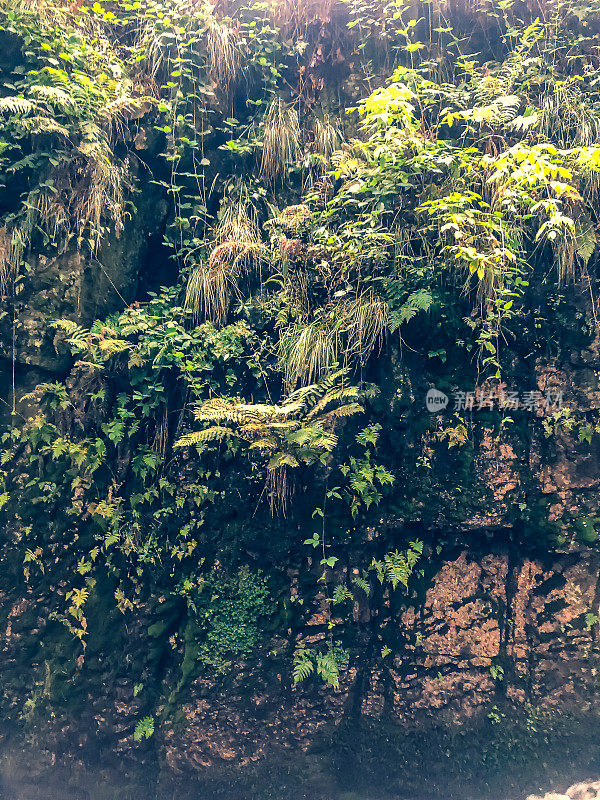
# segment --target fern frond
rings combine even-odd
[[[124,119],[133,114],[140,111],[144,105],[156,105],[156,98],[149,96],[132,97],[127,95],[124,95],[109,102],[97,110],[97,116],[104,124],[111,123],[115,118],[120,117]]]
[[[77,109],[77,104],[75,99],[72,94],[59,87],[37,84],[28,87],[27,93],[39,100],[51,105],[55,110],[67,114],[71,114]]]
[[[123,352],[132,347],[132,343],[126,340],[110,338],[103,338],[98,342],[98,346],[101,352],[106,355],[114,355]]]
[[[296,421],[288,421],[282,422],[272,421],[268,419],[265,419],[258,422],[254,422],[244,425],[239,429],[248,434],[257,434],[263,431],[271,431],[275,433],[284,434],[288,431],[295,430],[298,424]]]
[[[366,596],[369,597],[371,593],[371,585],[369,581],[365,578],[357,576],[352,581],[359,589],[363,591]]]
[[[335,604],[340,604],[345,602],[354,599],[353,595],[346,585],[342,584],[336,586],[333,591],[332,602]]]
[[[248,424],[252,422],[260,423],[260,416],[247,410],[243,411],[239,409],[238,405],[222,400],[211,400],[194,409],[194,416],[199,421],[217,422],[218,421],[228,421],[239,424]]]
[[[358,387],[354,386],[346,386],[331,390],[324,395],[313,407],[308,413],[307,418],[312,418],[317,415],[331,403],[345,401],[359,396],[360,392]]]
[[[351,416],[363,412],[364,410],[363,406],[358,403],[350,403],[334,409],[326,413],[325,418],[332,421],[339,418]]]
[[[35,116],[30,116],[20,120],[20,126],[26,131],[31,134],[41,134],[56,135],[65,138],[69,137],[69,130],[54,119],[37,113]]]
[[[575,225],[574,229],[577,254],[584,265],[587,265],[595,250],[598,242],[594,226],[590,218],[584,214],[580,214],[575,220]]]
[[[210,441],[220,440],[224,438],[228,435],[235,435],[235,432],[228,428],[216,426],[204,430],[189,433],[184,435],[174,443],[174,447],[185,447],[200,444],[204,444]]]
[[[338,384],[342,382],[349,372],[347,368],[331,370],[317,382],[305,387],[300,388],[289,395],[288,400],[301,403],[302,409],[308,411],[323,397],[332,391]]]
[[[339,688],[339,667],[334,656],[328,652],[323,654],[317,654],[316,659],[316,667],[317,673],[323,680],[327,684],[338,690]]]
[[[394,309],[390,315],[389,322],[389,328],[392,333],[396,332],[403,324],[410,321],[421,311],[428,311],[433,302],[433,297],[428,290],[419,290],[411,293],[399,309]]]
[[[496,99],[495,104],[498,111],[498,116],[500,121],[505,124],[511,122],[517,115],[522,103],[520,97],[512,95],[505,95]]]
[[[0,98],[0,113],[13,115],[18,114],[23,116],[34,115],[42,115],[46,112],[36,103],[23,97],[19,97],[9,96]]]
[[[387,580],[392,584],[392,588],[396,589],[397,585],[401,584],[407,589],[409,579],[414,569],[422,554],[423,547],[423,543],[417,540],[409,543],[407,550],[402,552],[397,550],[384,555],[383,561],[372,561],[371,569],[375,569],[378,579],[382,584]]]
[[[306,447],[311,451],[332,452],[338,444],[338,437],[334,434],[320,430],[313,434],[311,439],[307,442]]]
[[[294,684],[297,684],[305,680],[313,674],[315,669],[315,664],[308,652],[305,649],[301,648],[294,653],[293,672],[293,676]]]
[[[272,437],[264,437],[250,443],[248,447],[250,449],[257,449],[265,452],[274,451],[277,447],[277,441]]]
[[[67,336],[66,341],[75,351],[79,352],[84,351],[89,349],[89,340],[91,334],[89,330],[84,328],[72,320],[66,319],[61,319],[52,321],[52,326],[56,329],[63,331]]]
[[[277,453],[272,457],[267,465],[267,470],[272,471],[277,470],[283,467],[297,468],[300,464],[292,454],[280,452],[282,453]]]

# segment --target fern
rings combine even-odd
[[[66,341],[74,352],[81,352],[88,349],[88,342],[90,335],[90,331],[84,328],[72,320],[64,319],[54,320],[52,324],[54,328],[64,331],[67,336]]]
[[[315,665],[312,652],[303,647],[299,647],[294,654],[293,667],[293,676],[294,684],[297,684],[305,680],[313,674],[315,670]]]
[[[318,389],[324,393],[316,403],[313,399],[317,393],[307,395],[307,399],[314,404],[307,415],[308,419],[316,416],[324,411],[326,407],[334,403],[342,403],[353,398],[359,397],[359,388],[355,386],[343,386],[337,389],[329,388],[329,382],[327,382],[321,387],[317,384]],[[345,372],[341,374],[335,380],[343,379]]]
[[[124,339],[112,338],[100,338],[98,342],[98,346],[103,355],[108,356],[115,355],[124,352],[132,347],[132,343]]]
[[[577,255],[584,265],[587,265],[595,250],[597,245],[597,236],[591,219],[585,214],[580,214],[575,220],[574,230]]]
[[[327,685],[329,685],[336,689],[339,689],[339,666],[334,656],[329,652],[322,654],[317,654],[316,659],[316,669],[317,673]]]
[[[97,114],[99,119],[106,125],[114,123],[115,119],[120,118],[125,119],[129,116],[139,111],[146,105],[156,105],[156,98],[149,96],[132,97],[127,95],[124,95],[109,102],[98,109]]]
[[[502,123],[507,124],[511,122],[515,119],[522,104],[520,97],[512,95],[504,95],[496,99],[494,105],[498,119]]]
[[[537,18],[524,31],[516,47],[504,61],[497,73],[485,75],[481,78],[476,78],[476,73],[472,72],[471,75],[475,82],[473,93],[475,100],[482,106],[497,104],[502,105],[502,101],[507,99],[517,79],[523,72],[526,57],[537,42],[544,35],[544,25]]]
[[[384,555],[383,561],[377,561],[374,559],[370,568],[375,570],[377,577],[382,584],[388,582],[392,584],[394,590],[400,583],[407,589],[409,580],[417,563],[422,555],[423,543],[417,540],[409,543],[409,546],[406,551],[401,552],[397,550]]]
[[[277,440],[273,437],[263,437],[249,444],[249,449],[256,449],[262,452],[267,453],[277,448]]]
[[[27,116],[35,114],[38,115],[43,113],[42,108],[36,103],[26,98],[9,96],[7,97],[0,98],[0,112],[6,114]]]
[[[326,684],[338,690],[340,669],[348,662],[348,652],[340,644],[328,641],[327,650],[324,654],[303,645],[299,646],[294,654],[293,671],[293,680],[296,685],[316,673]]]
[[[349,600],[353,600],[354,599],[351,591],[344,584],[335,586],[333,593],[332,600],[333,604],[341,604]]]
[[[371,424],[367,426],[358,433],[355,438],[357,443],[365,447],[367,447],[370,443],[374,448],[376,445],[382,428],[381,424],[375,423],[377,424]]]
[[[352,581],[368,598],[371,593],[371,585],[369,581],[366,577],[360,576],[355,576]]]
[[[404,324],[410,321],[420,312],[428,311],[434,301],[432,295],[428,290],[423,289],[412,292],[398,308],[392,308],[389,318],[389,329],[393,334]]]
[[[537,42],[541,39],[544,34],[545,29],[543,23],[537,17],[524,31],[517,46],[504,62],[498,76],[498,83],[502,90],[504,95],[509,94],[516,80],[523,72],[525,59]]]
[[[38,135],[42,134],[59,136],[67,139],[69,136],[69,131],[67,127],[59,123],[54,119],[38,114],[21,120],[21,127],[29,134],[34,134]]]
[[[289,498],[294,489],[291,475],[301,464],[310,465],[321,460],[337,446],[338,438],[330,429],[337,419],[358,413],[363,410],[358,402],[345,403],[344,401],[358,397],[358,387],[340,385],[347,374],[347,370],[336,370],[317,383],[295,391],[282,401],[281,405],[247,404],[234,399],[218,398],[207,401],[193,410],[197,422],[210,424],[205,430],[184,435],[175,442],[175,447],[183,447],[223,438],[228,434],[246,443],[249,452],[256,451],[270,457],[266,467],[266,479],[272,510],[285,514]]]
[[[350,403],[331,410],[327,415],[327,418],[332,421],[341,418],[352,416],[363,412],[363,406],[359,403]]]
[[[272,471],[286,467],[295,468],[299,466],[298,460],[292,454],[280,452],[274,455],[269,461],[267,465],[267,470]]]
[[[134,741],[140,741],[143,739],[148,739],[154,734],[155,722],[153,716],[147,716],[138,721],[135,727],[134,734]]]
[[[71,114],[75,112],[77,108],[77,102],[72,94],[64,89],[55,86],[41,85],[35,84],[28,87],[27,91],[28,95],[36,98],[36,100],[44,102],[52,106],[54,110],[64,114]]]
[[[215,426],[207,429],[186,434],[179,439],[174,445],[180,447],[193,446],[207,443],[207,442],[224,439],[232,431],[228,428],[219,426]]]

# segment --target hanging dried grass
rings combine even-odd
[[[290,502],[294,493],[295,483],[289,474],[289,469],[287,465],[283,465],[267,470],[265,486],[269,499],[270,509],[272,516],[279,516],[286,517],[289,509]]]
[[[289,166],[295,164],[300,154],[300,132],[298,116],[295,110],[286,106],[279,97],[271,102],[264,119],[262,158],[260,168],[260,177],[269,182],[273,182],[284,177]]]
[[[303,33],[310,24],[317,22],[324,24],[331,20],[332,0],[268,0],[267,6],[269,15],[275,26],[280,29],[287,39]]]
[[[339,340],[336,332],[319,322],[313,322],[307,325],[290,327],[281,336],[279,348],[279,354],[280,366],[284,373],[286,389],[291,392],[300,381],[304,385],[314,383],[336,363],[338,356]]]
[[[0,228],[0,295],[6,295],[10,283],[14,268],[15,254],[13,244],[13,237],[12,230],[6,225]]]
[[[216,20],[211,14],[207,18],[207,53],[209,74],[212,80],[223,90],[227,92],[232,84],[238,81],[245,72],[243,54],[238,32],[224,22]]]
[[[343,304],[337,313],[341,321],[340,329],[345,339],[344,353],[345,359],[354,359],[363,366],[375,349],[381,346],[388,326],[389,314],[389,307],[386,301],[378,296],[372,290],[368,290]]]
[[[219,214],[219,221],[214,233],[214,241],[216,245],[229,241],[237,241],[255,244],[260,243],[260,234],[256,210],[248,197],[245,187],[234,197],[228,197],[223,200]]]
[[[329,160],[332,154],[340,148],[341,144],[341,137],[335,119],[324,113],[321,117],[316,117],[314,123],[314,138],[315,150],[327,160]]]
[[[238,292],[237,283],[241,275],[247,271],[254,260],[260,260],[265,248],[259,243],[244,241],[233,241],[229,240],[217,245],[212,252],[207,262],[198,266],[191,274],[187,287],[184,308],[192,312],[195,318],[202,317],[222,326],[226,321],[232,294]]]

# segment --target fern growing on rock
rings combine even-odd
[[[266,486],[273,512],[286,514],[293,489],[292,471],[303,465],[325,464],[328,454],[334,450],[338,440],[333,430],[337,421],[363,411],[358,399],[359,388],[345,383],[347,370],[337,370],[313,385],[296,390],[278,405],[250,404],[222,398],[211,399],[194,409],[195,420],[206,425],[203,429],[186,434],[175,443],[177,447],[201,445],[231,436],[245,441],[248,451],[255,451],[268,458],[266,465]]]

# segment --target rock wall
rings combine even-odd
[[[264,641],[257,657],[239,664],[225,683],[207,676],[195,679],[175,698],[182,710],[156,734],[152,745],[167,772],[185,774],[233,764],[237,769],[283,751],[309,750],[318,734],[349,718],[394,719],[405,728],[442,723],[464,725],[508,701],[524,708],[528,703],[555,713],[595,711],[600,703],[598,625],[590,610],[598,607],[600,555],[575,552],[548,556],[522,555],[497,541],[485,548],[485,539],[468,550],[455,549],[438,558],[413,605],[395,614],[388,598],[380,608],[355,607],[354,613],[361,626],[361,642],[338,691],[316,686],[291,687],[289,672],[277,657],[288,645],[279,635]],[[71,759],[102,751],[132,756],[132,734],[141,706],[129,678],[128,664],[91,642],[85,662],[65,684],[66,696],[36,647],[40,639],[52,647],[51,595],[34,598],[30,592],[16,600],[2,596],[2,707],[25,720],[36,703],[44,703],[51,692],[83,702],[76,712],[56,706],[49,719],[35,721],[33,735],[49,759]],[[374,666],[374,625],[396,628],[403,645],[385,673]],[[157,654],[143,648],[143,620],[102,645],[127,637],[123,648],[157,667]],[[316,642],[326,635],[317,612],[306,626],[303,641]],[[22,673],[30,653],[33,684]],[[29,684],[31,695],[23,697],[24,683]]]
[[[9,787],[7,800],[15,800],[24,775],[9,763],[16,747],[38,784],[61,769],[82,775],[93,765],[150,776],[156,787],[191,775],[214,786],[200,797],[259,798],[246,788],[227,795],[229,777],[277,762],[290,770],[311,771],[318,747],[346,754],[338,773],[364,764],[339,731],[373,732],[372,785],[380,763],[391,797],[423,797],[399,793],[398,763],[406,758],[415,782],[434,742],[431,767],[441,788],[451,760],[471,764],[463,795],[460,774],[447,798],[484,797],[474,777],[480,767],[487,773],[499,739],[518,761],[523,736],[548,769],[550,742],[569,738],[585,719],[596,719],[600,700],[600,440],[595,429],[600,409],[600,341],[590,289],[598,287],[598,255],[592,248],[586,262],[586,279],[549,287],[550,252],[531,256],[531,285],[523,296],[523,314],[506,333],[504,389],[559,394],[569,415],[556,420],[537,410],[498,420],[479,404],[459,422],[470,427],[467,447],[449,408],[433,427],[423,399],[433,386],[484,394],[472,350],[458,347],[451,327],[420,322],[375,354],[361,376],[379,385],[370,410],[384,431],[387,463],[397,479],[371,526],[360,530],[362,545],[337,548],[339,563],[320,581],[322,569],[300,546],[312,534],[310,512],[324,501],[309,484],[296,516],[273,522],[265,505],[243,529],[245,473],[237,475],[236,497],[208,516],[199,542],[213,558],[235,538],[243,559],[271,578],[273,616],[265,621],[256,648],[223,675],[196,666],[188,609],[150,588],[134,614],[122,614],[115,606],[115,586],[101,569],[85,614],[88,638],[85,653],[60,621],[78,562],[64,542],[88,532],[58,526],[44,543],[47,561],[31,583],[23,580],[24,524],[17,518],[20,497],[12,497],[14,516],[0,503],[3,562],[0,572],[0,777]],[[64,380],[77,404],[85,394],[85,373],[57,343],[51,323],[59,317],[86,326],[141,300],[163,283],[173,286],[179,278],[162,236],[174,217],[168,194],[157,186],[167,169],[158,154],[156,119],[146,107],[128,117],[123,143],[136,187],[121,236],[108,233],[93,256],[72,247],[57,258],[31,253],[19,291],[6,298],[0,325],[0,423],[8,422],[14,401],[20,425],[38,410],[21,397],[45,381]],[[378,586],[371,598],[353,599],[347,620],[331,616],[331,585],[348,585],[376,556],[404,546],[412,536],[425,542],[420,571],[407,593]],[[294,73],[307,75],[339,113],[369,91],[371,79],[338,48],[333,69],[325,64],[322,47],[326,20],[310,34],[317,42],[308,71],[295,62]],[[202,151],[208,192],[202,214],[216,215],[223,191],[238,168],[260,169],[260,160],[227,161],[228,114],[209,89],[206,102],[219,125],[207,127]],[[324,653],[332,625],[347,633],[349,660],[336,689],[315,680],[294,685],[291,673],[295,649],[304,644]],[[320,249],[288,231],[277,247],[290,264],[315,263],[325,289],[327,261],[318,266]],[[127,494],[132,452],[115,447],[107,459],[107,498]],[[318,800],[337,796],[319,766],[316,788],[263,795]],[[380,754],[400,732],[423,744],[414,757],[397,748]],[[300,172],[294,186],[274,187],[280,206],[302,200]],[[160,447],[175,436],[168,423],[186,403],[176,396],[177,411],[165,405]],[[157,729],[149,740],[135,741],[136,724],[152,713]],[[72,412],[84,437],[91,414]],[[504,736],[509,713],[520,719],[518,731]],[[197,466],[188,458],[179,477],[187,480]],[[118,394],[121,376],[115,369],[109,391]],[[485,740],[476,763],[473,754],[480,731]],[[16,56],[7,46],[0,71]],[[102,795],[76,789],[68,798]],[[321,490],[326,480],[314,473],[310,478]],[[18,495],[26,480],[25,469],[16,482]]]
[[[190,688],[190,700],[184,704],[185,725],[165,737],[166,761],[176,770],[214,765],[224,762],[247,763],[260,758],[275,747],[309,747],[318,729],[356,713],[377,718],[390,715],[404,725],[439,720],[460,724],[507,698],[518,704],[532,703],[549,709],[586,711],[599,707],[597,621],[586,616],[598,605],[598,581],[600,558],[595,554],[568,553],[551,558],[521,557],[497,550],[488,553],[458,552],[433,575],[422,602],[396,616],[383,612],[382,626],[397,626],[405,639],[403,652],[395,657],[389,673],[368,670],[368,643],[347,673],[339,692],[330,693],[290,688],[287,676],[269,671],[268,659],[250,670],[242,669],[229,687],[213,696],[207,696],[207,681],[196,681]],[[370,609],[355,609],[369,629]],[[308,642],[320,638],[306,633]]]

